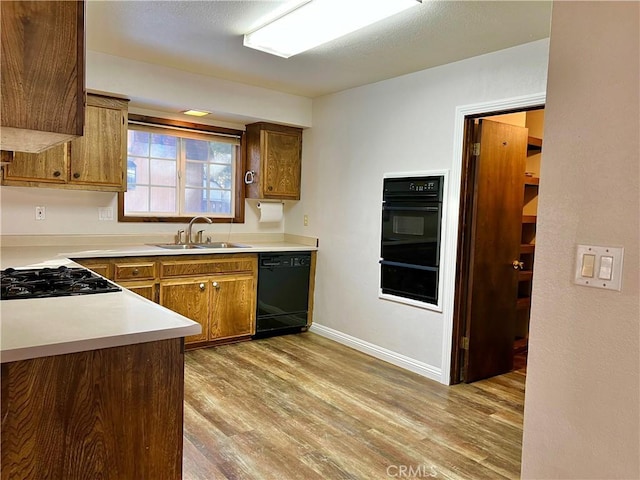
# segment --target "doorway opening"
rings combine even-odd
[[[453,319],[453,335],[450,383],[470,382],[516,370],[526,371],[526,358],[528,347],[529,317],[534,266],[537,200],[540,180],[540,164],[543,140],[544,106],[540,105],[515,110],[486,112],[465,116],[464,127],[457,257]]]

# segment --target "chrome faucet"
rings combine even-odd
[[[187,243],[190,244],[194,243],[192,237],[192,229],[193,225],[197,220],[201,219],[205,221],[210,224],[212,224],[213,223],[211,219],[207,217],[201,216],[195,216],[197,217],[193,217],[189,223],[187,230],[186,237]]]

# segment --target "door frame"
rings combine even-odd
[[[458,360],[460,351],[459,346],[461,327],[461,320],[457,305],[460,298],[464,293],[458,289],[458,260],[461,248],[459,240],[461,234],[460,223],[462,213],[467,206],[462,197],[464,193],[462,187],[463,175],[468,176],[468,169],[463,167],[465,163],[466,134],[465,127],[467,117],[479,116],[526,110],[544,106],[546,102],[546,92],[534,94],[468,105],[464,105],[456,107],[454,134],[453,159],[449,182],[450,190],[447,197],[450,204],[447,208],[447,224],[451,227],[447,229],[446,250],[455,254],[447,255],[443,264],[443,269],[446,273],[444,290],[447,294],[447,298],[443,298],[443,304],[446,314],[444,319],[443,332],[441,383],[448,384],[458,383],[459,369]]]

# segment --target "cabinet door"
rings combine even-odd
[[[157,288],[155,282],[118,282],[118,285],[131,291],[153,302],[157,302],[157,298],[156,294]]]
[[[64,184],[67,180],[68,174],[68,148],[67,144],[63,144],[51,148],[39,154],[18,152],[14,152],[12,163],[4,166],[4,183],[9,184],[13,181],[26,182],[33,181],[33,182],[56,183]]]
[[[262,182],[263,194],[265,198],[277,198],[300,199],[301,153],[301,136],[296,133],[291,133],[263,130],[261,134],[261,148],[263,156],[263,173]]]
[[[104,106],[97,106],[88,104],[86,108],[86,124],[84,136],[71,142],[71,163],[70,182],[76,184],[86,184],[96,186],[115,187],[123,191],[125,190],[124,175],[124,158],[125,150],[124,146],[125,136],[124,129],[125,117],[123,111],[119,106],[115,108]]]
[[[83,1],[0,1],[0,16],[2,20],[0,31],[1,54],[0,97],[0,123],[2,130],[0,145],[2,149],[14,151],[41,152],[52,146],[83,134],[85,77],[84,18],[85,6]]]
[[[202,332],[198,335],[194,335],[185,337],[185,343],[203,342],[208,340],[209,308],[210,282],[205,279],[177,279],[169,281],[162,281],[160,284],[160,304],[163,306],[199,323],[202,327]]]
[[[225,277],[216,277],[211,280],[212,294],[210,331],[209,332],[209,340],[215,340],[252,335],[255,331],[256,289],[256,284],[252,275],[234,275]]]

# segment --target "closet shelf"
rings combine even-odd
[[[520,253],[523,254],[529,254],[534,253],[535,249],[535,244],[521,244],[520,247]]]
[[[524,184],[527,185],[531,185],[538,186],[540,181],[539,177],[535,177],[525,176]]]
[[[542,148],[542,144],[543,142],[541,138],[529,136],[528,139],[528,148],[531,149],[536,149],[541,150]]]

